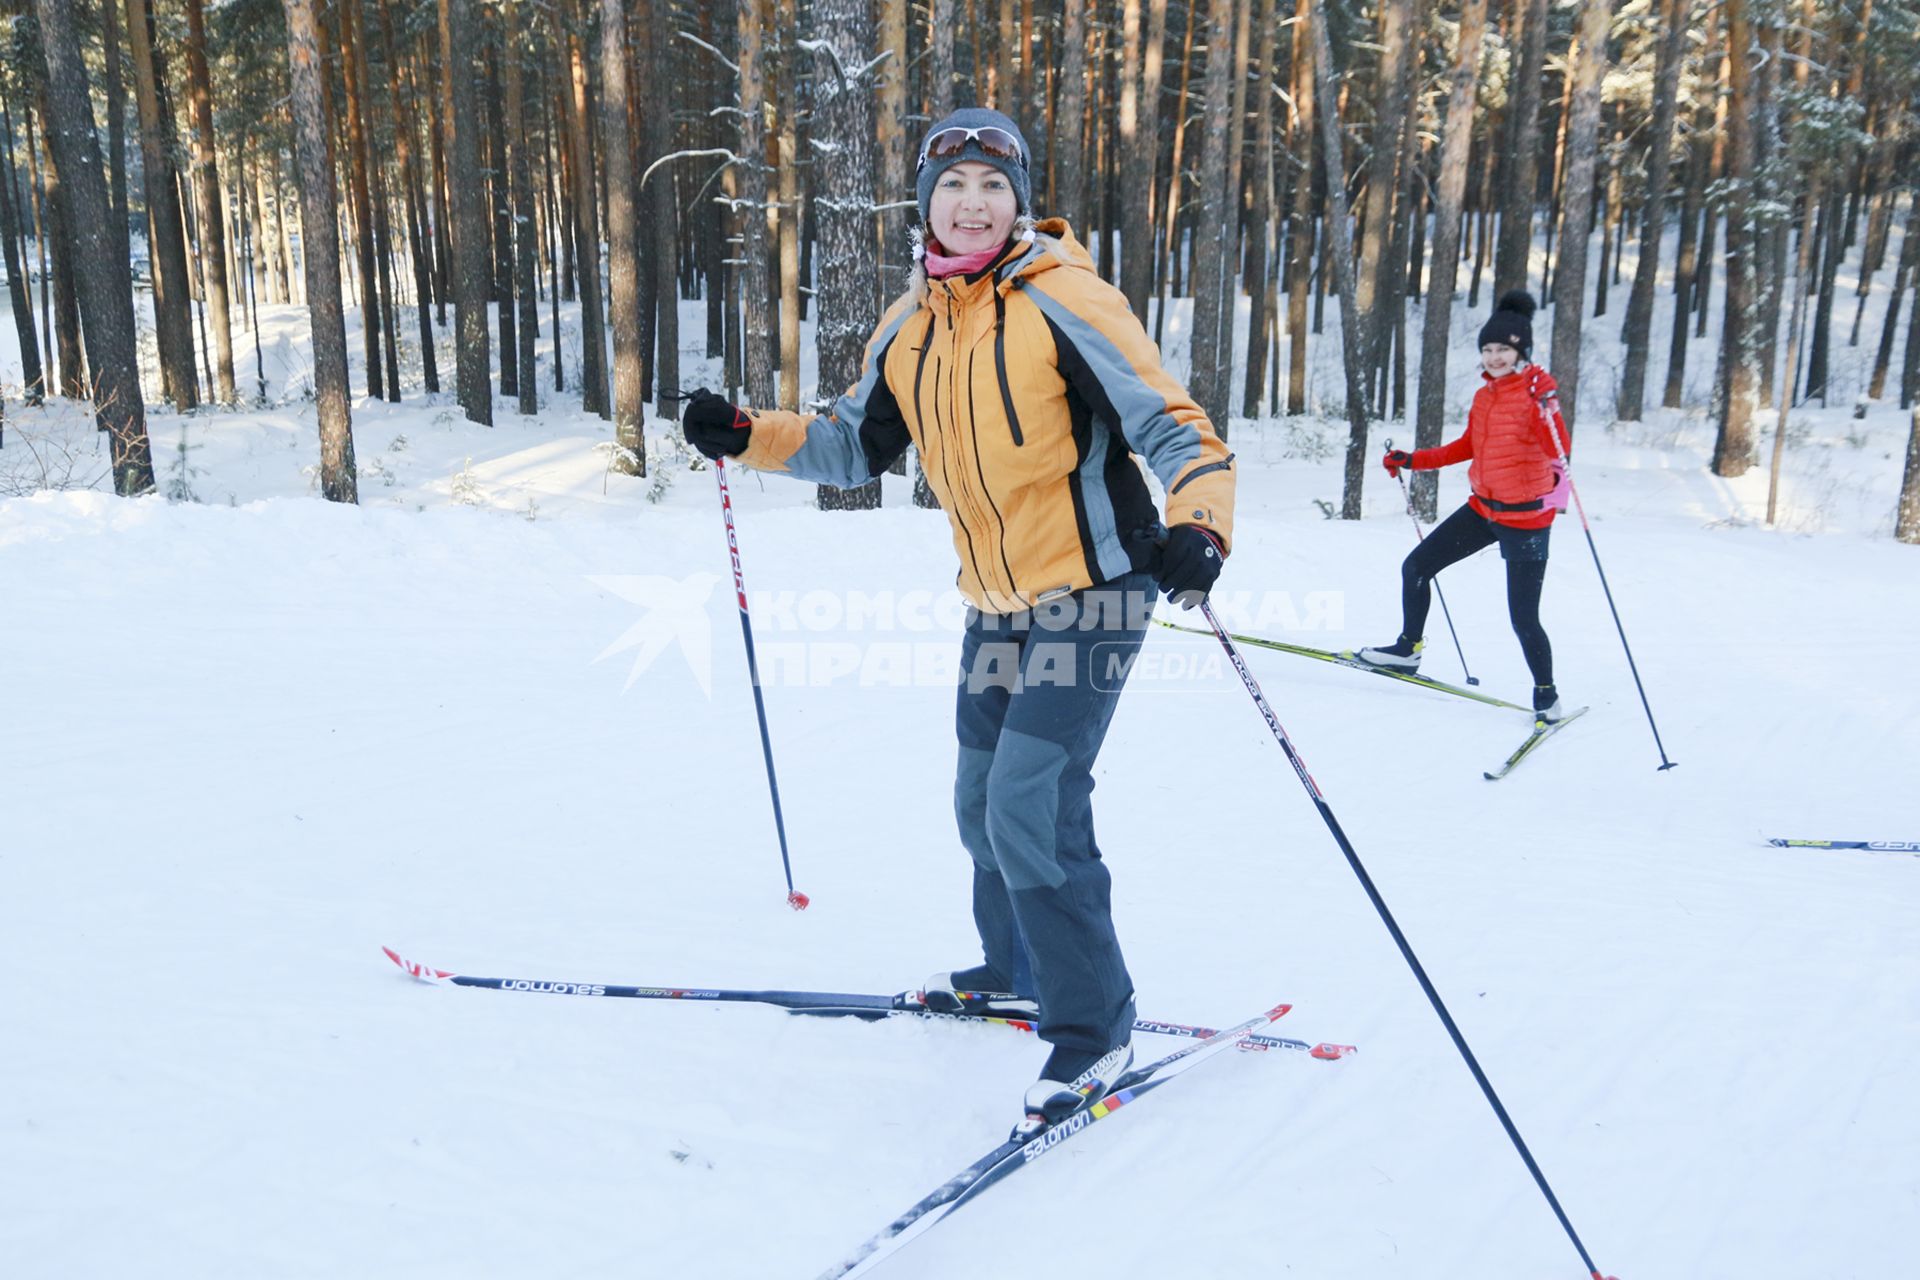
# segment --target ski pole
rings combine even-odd
[[[1464,658],[1464,654],[1445,599],[1443,590],[1436,577],[1432,582],[1440,603],[1468,685],[1476,686],[1480,683],[1478,678],[1471,675]],[[1402,489],[1407,512],[1415,528],[1417,542],[1424,542],[1424,534],[1417,516],[1406,479],[1396,470],[1394,474]],[[1390,438],[1385,441],[1386,448],[1390,453],[1394,446]]]
[[[1566,470],[1569,489],[1618,633],[1662,762],[1656,771],[1667,771],[1678,764],[1668,759],[1616,605],[1604,572],[1578,490],[1572,479],[1570,463],[1559,433],[1554,427],[1552,414],[1547,407],[1547,401],[1557,399],[1557,392],[1551,392],[1536,399],[1540,414],[1559,461]]]
[[[1210,601],[1203,599],[1200,608],[1233,666],[1296,773],[1467,1066],[1593,1279],[1603,1279],[1530,1151],[1371,878],[1361,860],[1230,637],[1213,612]]]
[[[794,886],[763,696],[751,628],[748,601],[744,589],[744,582],[724,459],[715,459],[713,463],[725,525],[747,662],[754,699],[770,791],[772,807],[788,891],[787,902],[796,911],[805,909],[810,901],[807,895],[796,890]]]

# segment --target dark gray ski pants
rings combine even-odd
[[[1039,1035],[1050,1044],[1101,1052],[1129,1038],[1134,1017],[1133,989],[1111,918],[1110,879],[1093,835],[1091,770],[1148,623],[1155,588],[1149,575],[1136,573],[1015,615],[968,613],[955,720],[960,749],[954,801],[962,841],[974,860],[973,909],[987,965],[1019,994],[1037,997],[1041,1011]]]

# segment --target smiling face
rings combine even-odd
[[[999,247],[1010,238],[1019,203],[1010,183],[998,169],[979,161],[962,161],[941,172],[929,202],[929,220],[938,243],[951,255],[959,256]]]
[[[1498,378],[1514,371],[1520,361],[1520,353],[1513,347],[1499,343],[1489,343],[1482,346],[1481,353],[1484,368],[1491,377]]]

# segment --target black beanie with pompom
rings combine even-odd
[[[1531,320],[1537,305],[1532,295],[1523,290],[1513,290],[1502,296],[1494,312],[1480,331],[1477,345],[1482,348],[1490,343],[1504,344],[1517,350],[1523,359],[1530,360],[1533,340]]]

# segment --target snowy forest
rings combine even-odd
[[[1319,1280],[1860,1280],[1909,1274],[1920,1183],[1920,696],[1920,0],[0,0],[0,969],[0,1274],[13,1278],[225,1277],[1158,1280],[1241,1273]],[[1129,582],[1148,607],[1123,625],[1059,628],[1119,680],[973,687],[994,636]],[[1077,981],[1106,1000],[1070,1049],[1057,994]],[[968,107],[1002,112],[1022,133],[951,124]],[[1029,960],[986,991],[996,947]]]
[[[1919,22],[1904,4],[1656,0],[1632,4],[1280,5],[1271,0],[1040,5],[1031,0],[773,0],[764,4],[163,2],[15,5],[0,71],[0,220],[20,362],[10,398],[93,400],[122,495],[154,485],[144,405],[244,407],[271,394],[259,351],[261,307],[307,305],[328,497],[355,498],[350,402],[452,392],[473,422],[571,399],[611,423],[621,468],[646,474],[645,416],[676,417],[683,349],[704,350],[726,392],[751,404],[799,406],[802,328],[816,309],[820,388],[849,385],[879,310],[904,287],[917,131],[958,105],[992,105],[1031,125],[1038,210],[1065,217],[1160,340],[1175,299],[1189,302],[1191,389],[1216,423],[1332,410],[1351,424],[1340,515],[1358,517],[1369,422],[1404,420],[1422,448],[1440,440],[1451,295],[1472,311],[1516,286],[1534,289],[1553,314],[1551,362],[1573,421],[1640,421],[1650,406],[1708,408],[1716,422],[1715,475],[1777,460],[1794,405],[1915,404],[1920,354],[1913,224]],[[1327,337],[1331,297],[1342,381],[1308,395],[1309,352]],[[1906,463],[1897,532],[1920,540],[1920,435]],[[577,304],[577,342],[542,361],[539,340],[563,324],[561,304]],[[360,344],[351,378],[342,314],[358,308]],[[1602,372],[1589,331],[1617,338],[1620,358]],[[1871,353],[1837,376],[1837,345]],[[1433,515],[1431,476],[1419,479],[1421,511]],[[681,334],[683,302],[705,331]]]

